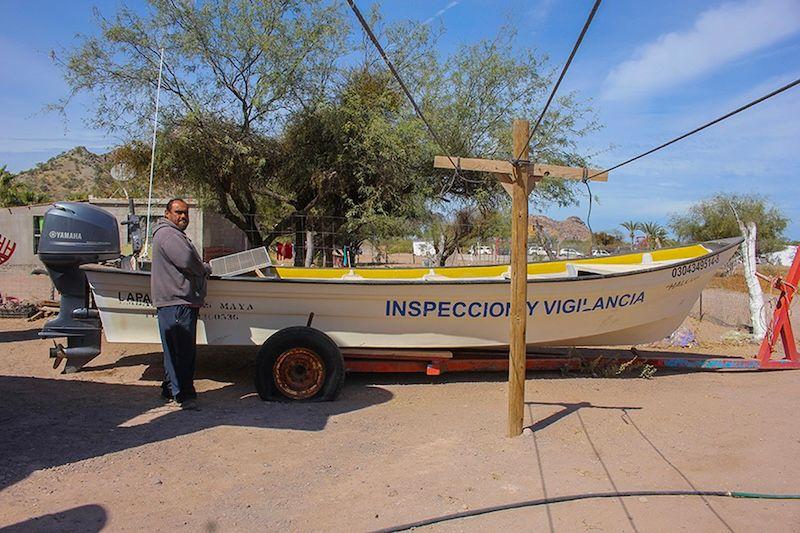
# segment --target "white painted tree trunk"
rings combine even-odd
[[[310,231],[306,231],[306,252],[304,265],[307,269],[310,267],[313,261],[314,253],[314,233]]]
[[[437,252],[435,256],[435,264],[438,266],[444,266],[441,261],[445,248],[446,241],[444,233],[441,233],[439,240],[439,246]]]
[[[757,228],[754,222],[744,222],[737,219],[741,232],[745,239],[741,246],[743,259],[744,275],[748,290],[749,296],[750,315],[753,328],[753,336],[754,340],[758,341],[762,340],[766,333],[766,326],[763,314],[763,293],[760,284],[756,275],[756,244]]]

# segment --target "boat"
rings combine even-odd
[[[198,344],[221,345],[260,345],[282,328],[305,324],[313,316],[313,326],[328,335],[341,348],[407,348],[420,349],[501,347],[509,344],[510,278],[508,265],[428,268],[272,268],[272,277],[212,277],[208,283],[208,296],[198,318]],[[716,269],[729,261],[741,239],[734,238],[687,246],[610,256],[527,264],[527,346],[574,346],[631,345],[656,341],[672,333],[684,320]],[[149,293],[150,274],[94,265],[83,266],[108,342],[157,343],[161,341]]]
[[[198,314],[197,343],[211,345],[260,346],[255,375],[257,390],[262,399],[332,400],[341,388],[345,376],[344,351],[387,356],[394,359],[447,350],[494,349],[510,345],[510,273],[508,265],[423,268],[302,268],[269,266],[266,273],[243,265],[239,258],[225,258],[225,275],[211,275],[205,305]],[[551,347],[632,345],[656,341],[670,334],[680,325],[717,269],[729,262],[742,238],[730,238],[684,246],[614,255],[527,264],[526,345]],[[46,338],[67,337],[67,348],[56,342],[50,353],[57,363],[66,358],[65,372],[76,371],[100,353],[101,332],[112,343],[160,343],[155,307],[151,305],[149,272],[121,268],[118,226],[112,215],[94,206],[63,202],[47,212],[38,253],[61,296],[59,316],[45,325],[40,335]]]

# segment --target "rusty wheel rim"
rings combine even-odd
[[[273,375],[276,386],[283,395],[293,399],[307,399],[312,397],[320,391],[323,385],[325,377],[325,369],[322,359],[314,352],[306,348],[293,348],[281,354],[277,359],[273,369]]]

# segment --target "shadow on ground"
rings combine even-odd
[[[393,396],[391,392],[377,386],[353,385],[346,386],[337,401],[314,403],[279,403],[263,402],[254,392],[248,372],[246,385],[242,372],[229,371],[234,382],[200,394],[201,411],[184,411],[167,408],[159,396],[160,388],[149,385],[100,383],[75,379],[50,379],[30,377],[0,376],[0,388],[3,400],[0,404],[0,451],[0,490],[40,469],[66,464],[223,425],[270,429],[289,429],[316,432],[325,428],[329,417],[389,401]],[[201,377],[210,371],[201,362],[198,373]]]
[[[1,533],[20,533],[64,531],[81,531],[85,533],[99,532],[105,527],[108,517],[106,510],[102,506],[92,504],[78,507],[29,519],[0,529]]]
[[[0,331],[0,343],[14,342],[32,340],[41,338],[38,335],[40,328],[32,328],[34,329],[7,331]]]

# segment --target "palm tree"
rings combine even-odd
[[[633,249],[634,245],[635,233],[638,230],[642,230],[642,225],[640,222],[632,221],[626,221],[619,225],[627,230],[631,240],[631,248]]]
[[[649,243],[656,248],[661,248],[668,235],[667,229],[656,222],[649,222],[642,224],[641,229],[646,236]]]

